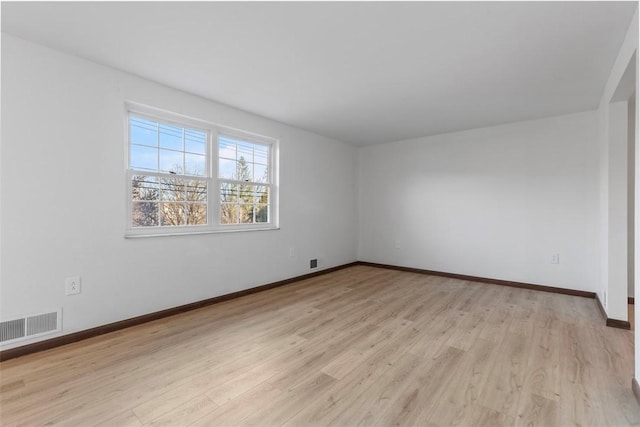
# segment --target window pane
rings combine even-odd
[[[234,204],[223,203],[220,207],[221,211],[220,212],[220,224],[234,224],[238,223],[238,205]]]
[[[200,176],[205,176],[206,166],[206,157],[201,155],[187,153],[185,156],[185,174],[189,175]]]
[[[158,150],[155,148],[146,147],[138,145],[130,145],[130,168],[135,169],[139,169],[157,171],[158,167]]]
[[[237,163],[237,180],[242,181],[253,181],[253,171],[252,164],[245,161],[244,158],[240,158]]]
[[[262,205],[255,205],[254,210],[255,208],[255,222],[258,223],[265,223],[269,222],[268,215],[269,209],[268,205],[264,205],[260,204]]]
[[[183,149],[183,137],[182,135],[183,129],[180,127],[164,124],[159,124],[159,143],[160,147],[170,149],[182,151]]]
[[[160,203],[160,215],[161,225],[166,226],[176,226],[185,225],[185,214],[184,203]]]
[[[268,165],[269,153],[269,148],[270,147],[262,145],[256,144],[254,146],[254,162],[257,164],[266,165],[264,166]]]
[[[236,160],[220,159],[219,162],[219,177],[225,179],[235,179],[236,167]]]
[[[255,190],[255,186],[249,185],[239,185],[239,200],[237,200],[241,203],[249,203],[249,204],[253,203],[254,196]]]
[[[187,206],[187,225],[207,225],[207,208],[206,204],[200,204],[189,203]]]
[[[236,202],[237,200],[238,188],[238,184],[220,183],[220,202],[223,203]]]
[[[132,209],[132,227],[158,226],[158,203],[152,202],[133,202]]]
[[[186,182],[186,200],[189,202],[207,202],[207,182],[200,180],[190,180]]]
[[[181,178],[160,178],[161,199],[165,201],[184,201],[185,197],[184,190],[185,192],[184,182]]]
[[[159,185],[155,177],[140,175],[134,175],[132,178],[132,200],[136,201],[139,200],[159,200]]]
[[[129,139],[131,144],[139,144],[153,146],[158,146],[157,135],[157,122],[137,117],[131,116],[129,126]]]
[[[240,214],[239,221],[241,223],[253,223],[253,205],[250,205],[242,204],[240,205],[239,206],[239,216]]]
[[[230,138],[223,136],[219,136],[219,157],[222,158],[232,159],[236,160],[236,142]]]
[[[267,183],[269,182],[268,169],[266,165],[255,164],[254,167],[254,178],[255,182],[260,182]]]
[[[254,144],[248,142],[242,141],[237,141],[237,158],[239,161],[243,159],[247,162],[252,163],[254,162],[253,158],[253,148]]]
[[[269,202],[269,188],[265,186],[256,186],[255,188],[254,203],[264,204],[268,204]]]
[[[173,172],[179,174],[183,174],[183,159],[184,153],[180,152],[165,150],[159,150],[160,170],[162,172]]]
[[[207,134],[206,132],[185,129],[185,151],[193,153],[202,154],[206,154],[206,150]]]
[[[219,177],[226,179],[231,179],[248,182],[269,182],[269,177],[268,169],[270,146],[259,144],[244,140],[227,136],[219,136]],[[233,158],[238,162],[233,164]],[[232,169],[235,165],[235,171]]]

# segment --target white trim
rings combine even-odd
[[[270,146],[276,141],[272,138],[266,137],[260,135],[229,128],[222,127],[223,130],[218,132],[218,137],[229,137],[235,139],[240,139],[252,143],[265,146]]]
[[[131,239],[157,237],[184,236],[197,235],[218,234],[244,232],[267,231],[280,230],[280,227],[272,226],[274,227],[255,227],[256,224],[245,224],[247,225],[237,224],[242,227],[222,226],[225,228],[211,228],[200,230],[185,230],[186,227],[175,227],[176,231],[167,230],[168,227],[157,227],[162,229],[156,232],[140,233],[128,233],[123,236],[127,239]],[[151,227],[146,227],[143,229],[147,229]]]
[[[269,208],[269,218],[272,224],[279,226],[279,188],[280,190],[279,181],[279,141],[276,140],[272,145],[269,151],[270,155],[269,163],[270,169],[269,171],[271,184],[271,190]]]

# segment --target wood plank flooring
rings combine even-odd
[[[567,426],[572,425],[619,426],[640,424],[640,409],[629,387],[633,373],[633,333],[605,326],[594,300],[583,298],[362,266],[356,266],[299,282],[0,364],[0,425],[5,426],[61,425],[70,426],[206,426],[217,425],[296,426],[414,425],[429,426]]]

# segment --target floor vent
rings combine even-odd
[[[58,310],[30,315],[11,318],[0,322],[0,344],[4,344],[27,339],[56,332],[61,331],[61,309]]]

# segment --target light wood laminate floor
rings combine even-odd
[[[209,425],[304,426],[473,425],[486,426],[517,425],[563,426],[576,425],[618,426],[640,424],[640,409],[629,387],[633,372],[633,335],[628,331],[605,327],[595,300],[362,266],[356,266],[311,279],[14,360],[0,363],[1,409],[0,422],[3,426],[56,424],[72,426]]]

